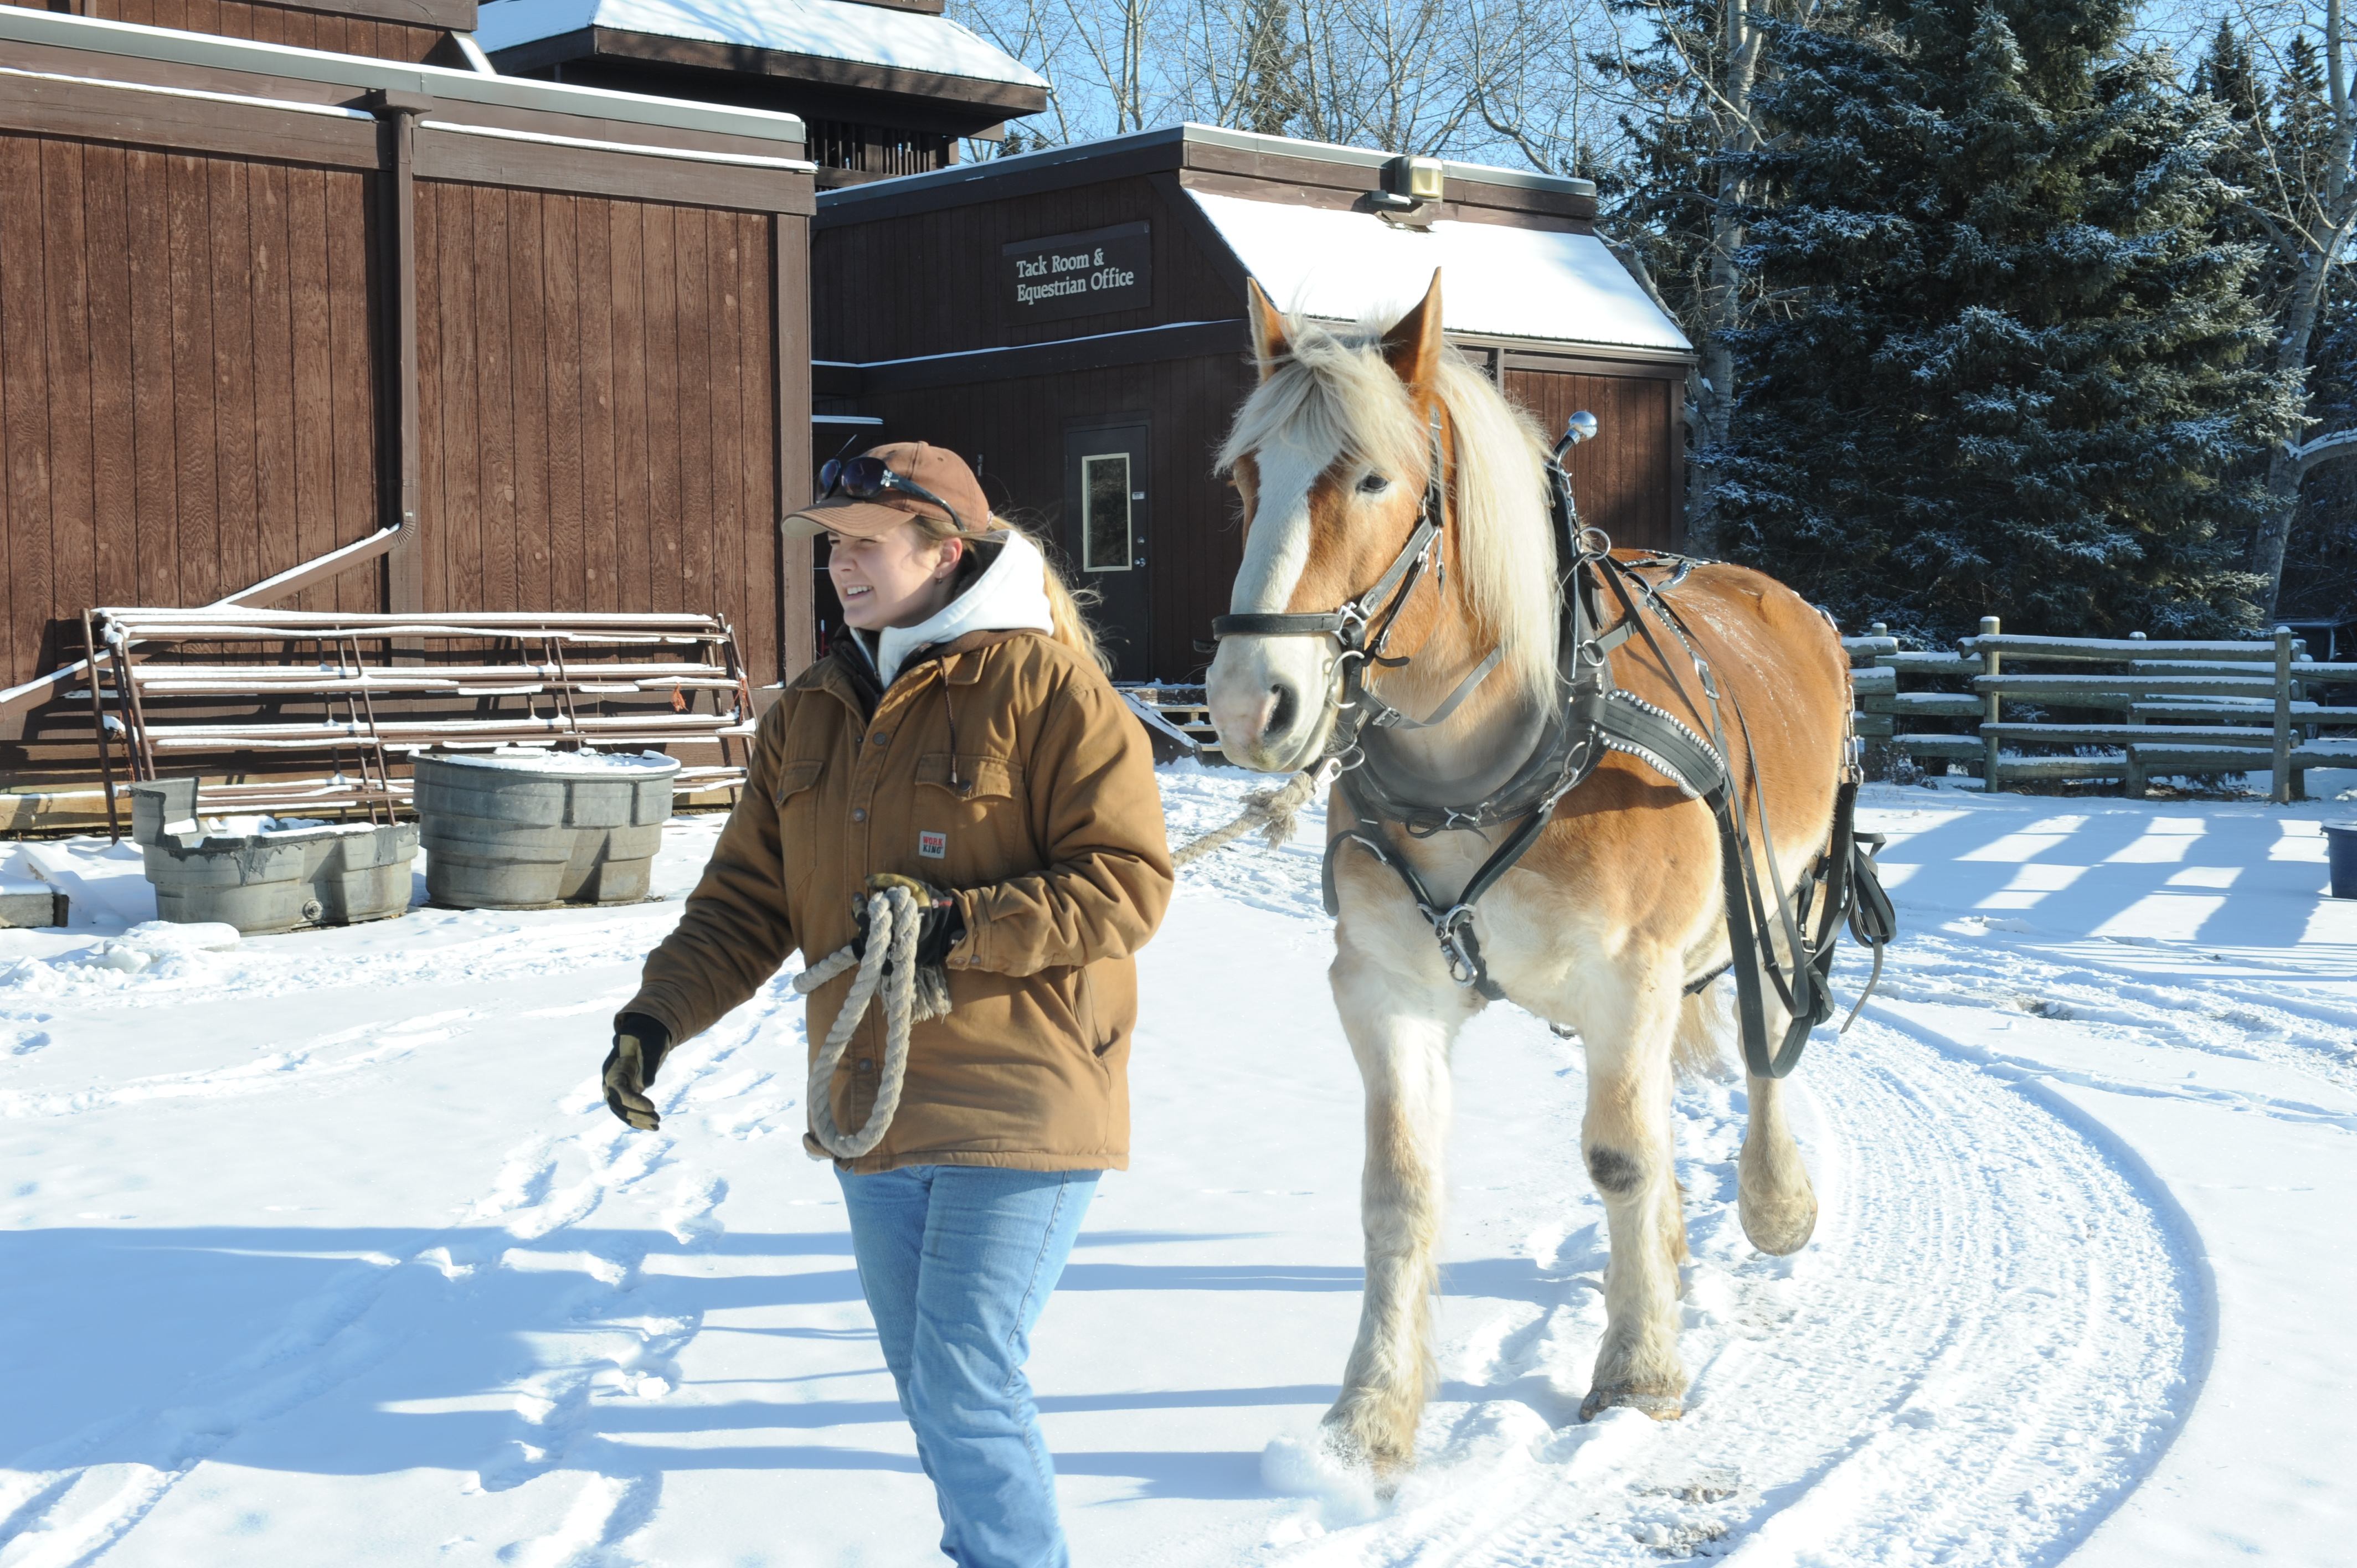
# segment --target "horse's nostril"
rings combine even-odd
[[[1273,688],[1275,699],[1266,730],[1271,736],[1282,736],[1290,729],[1297,710],[1297,699],[1290,685],[1279,684]]]

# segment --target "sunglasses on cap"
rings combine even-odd
[[[887,492],[896,491],[939,507],[963,532],[966,527],[955,510],[929,490],[889,468],[879,457],[865,455],[847,459],[830,459],[819,469],[820,501],[839,493],[856,500],[873,500]]]

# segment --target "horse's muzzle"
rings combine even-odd
[[[1331,650],[1326,639],[1292,637],[1231,636],[1223,639],[1206,679],[1208,713],[1227,760],[1255,770],[1275,773],[1297,771],[1315,757],[1331,724],[1332,705],[1323,699],[1332,687]]]

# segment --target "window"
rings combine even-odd
[[[1091,572],[1126,571],[1133,569],[1133,525],[1130,454],[1125,452],[1082,456],[1082,536],[1083,570]]]

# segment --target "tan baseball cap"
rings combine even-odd
[[[878,459],[892,474],[919,487],[946,505],[962,532],[981,536],[991,530],[990,505],[970,467],[957,453],[920,441],[879,445],[860,456]],[[942,508],[901,489],[887,489],[867,499],[854,499],[839,492],[788,517],[781,527],[790,537],[809,537],[823,532],[870,539],[881,537],[917,516],[943,519]]]

